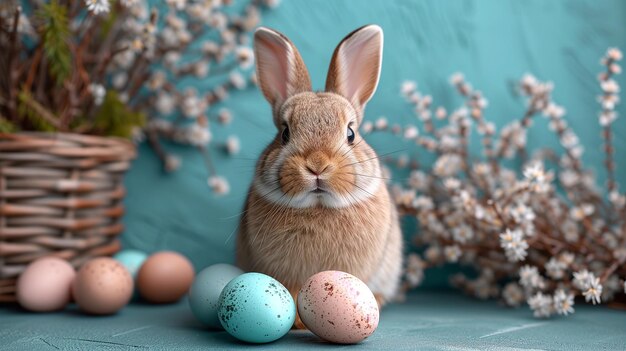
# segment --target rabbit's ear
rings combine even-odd
[[[361,112],[376,90],[379,80],[382,61],[383,37],[383,30],[378,25],[366,25],[354,31],[345,37],[336,48],[332,57],[326,81],[326,91],[337,93],[348,99]]]
[[[290,97],[298,93],[307,91],[311,91],[311,81],[306,67],[297,49],[285,35],[266,27],[260,27],[255,31],[254,38],[254,49],[256,60],[256,72],[259,85],[265,97],[272,106],[275,111]]]

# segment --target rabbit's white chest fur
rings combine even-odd
[[[391,207],[386,188],[382,186],[377,190],[384,193],[350,210],[329,208],[296,209],[278,206],[259,198],[253,190],[247,203],[259,202],[254,206],[250,206],[242,219],[241,227],[238,239],[238,264],[247,271],[257,271],[273,276],[290,289],[297,289],[312,275],[323,270],[338,270],[351,273],[366,282],[374,292],[382,295],[389,300],[397,290],[401,266],[401,235],[398,227],[395,209]]]

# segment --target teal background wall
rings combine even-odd
[[[283,0],[277,9],[265,13],[262,23],[286,34],[298,47],[310,71],[314,87],[322,90],[330,57],[335,46],[347,33],[364,24],[377,22],[385,31],[385,44],[382,74],[378,91],[366,109],[366,120],[373,120],[382,115],[403,125],[414,118],[411,109],[399,95],[399,86],[405,78],[417,81],[421,90],[434,96],[435,104],[451,109],[461,102],[449,85],[448,77],[460,70],[474,86],[483,91],[490,103],[485,115],[499,126],[523,115],[524,101],[512,93],[511,84],[526,72],[534,73],[538,78],[556,82],[555,100],[567,108],[567,118],[587,148],[584,159],[596,167],[598,176],[603,179],[600,129],[597,122],[598,105],[595,97],[600,93],[595,77],[601,69],[599,60],[609,46],[626,49],[626,1],[616,0],[412,0]],[[169,145],[184,161],[178,173],[166,175],[161,172],[159,162],[147,145],[141,145],[139,155],[126,179],[128,191],[126,225],[123,241],[125,247],[136,248],[149,252],[165,249],[180,251],[190,257],[197,269],[216,262],[233,262],[234,234],[256,158],[274,133],[269,107],[257,89],[234,93],[224,105],[233,111],[236,121],[227,127],[214,126],[213,131],[217,143],[236,133],[241,139],[242,152],[237,156],[229,157],[217,150],[212,150],[220,173],[228,177],[232,191],[224,197],[216,197],[207,186],[207,174],[200,155],[193,150]],[[618,180],[626,185],[626,112],[624,103],[617,109],[622,116],[615,124],[618,171]],[[538,119],[528,137],[532,146],[558,145],[545,126],[545,121]],[[402,142],[376,135],[368,140],[381,154],[407,147]],[[446,279],[439,272],[427,275],[434,284],[442,284]],[[617,81],[626,87],[624,76]]]

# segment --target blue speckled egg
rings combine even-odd
[[[122,264],[129,272],[134,279],[138,271],[141,266],[148,256],[146,253],[136,250],[127,249],[129,250],[123,250],[115,254],[113,258]]]
[[[223,328],[230,334],[240,340],[253,343],[265,343],[274,341],[285,335],[290,329],[294,322],[296,314],[296,308],[294,300],[288,290],[280,283],[272,277],[259,273],[245,273],[230,281],[223,290],[219,298],[218,317]]]
[[[219,297],[224,287],[234,278],[244,273],[241,269],[229,264],[215,264],[204,269],[199,273],[196,276],[189,292],[189,302],[192,312],[199,321],[208,326],[214,328],[222,328],[217,315]]]

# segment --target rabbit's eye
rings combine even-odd
[[[283,145],[288,143],[290,136],[289,130],[287,126],[285,126],[281,134],[281,138]]]
[[[353,143],[355,138],[355,134],[351,127],[348,127],[347,130],[347,137],[348,143],[352,144]]]

